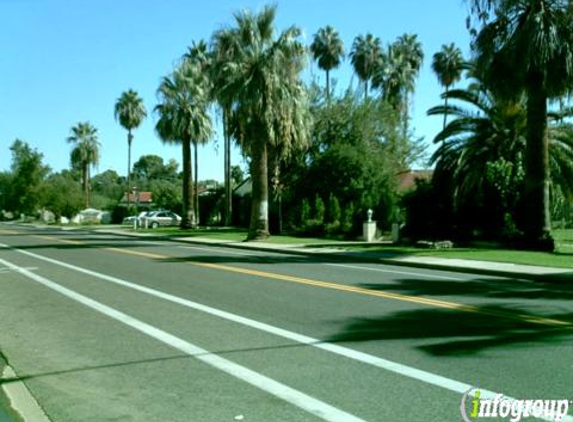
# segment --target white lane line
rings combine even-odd
[[[281,399],[324,420],[334,422],[366,422],[364,420],[272,379],[252,370],[216,355],[195,345],[144,322],[67,288],[63,286],[0,258],[0,263],[34,281],[71,299],[139,331],[159,341],[185,353],[213,367]]]
[[[82,273],[147,294],[196,310],[224,319],[303,344],[376,367],[403,376],[410,378],[463,395],[472,389],[481,391],[481,397],[494,399],[498,393],[439,375],[341,346],[335,344],[325,343],[321,340],[293,332],[261,322],[227,312],[150,288],[139,285],[117,278],[79,267],[60,261],[0,244],[0,247],[10,248],[14,251],[31,257]],[[573,417],[564,417],[562,421],[573,422]],[[509,400],[516,399],[503,395]]]
[[[414,272],[410,272],[398,270],[390,270],[386,269],[369,267],[365,266],[359,266],[344,264],[327,263],[323,265],[355,269],[378,272],[405,275],[434,279],[440,279],[460,281],[464,281],[465,279],[447,276],[436,275]]]

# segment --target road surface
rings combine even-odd
[[[460,406],[464,392],[479,390],[483,398],[499,394],[518,399],[573,399],[573,285],[548,284],[477,275],[342,261],[125,237],[79,230],[71,232],[0,224],[0,350],[19,377],[0,379],[2,385],[23,381],[51,421],[244,422],[303,421],[462,421]]]

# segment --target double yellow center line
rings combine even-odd
[[[187,261],[187,263],[194,266],[264,278],[306,285],[350,293],[420,304],[433,307],[483,315],[556,328],[573,328],[573,324],[571,322],[527,314],[490,309],[477,306],[410,295],[374,290],[353,286],[316,280],[257,270],[220,264]],[[112,252],[160,260],[173,259],[170,256],[128,249],[110,247],[102,249]],[[54,240],[63,243],[79,245],[88,243],[72,240],[68,240],[45,236],[36,236],[46,240]]]

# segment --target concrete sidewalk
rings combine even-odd
[[[465,272],[505,277],[532,279],[542,281],[554,280],[559,281],[573,280],[573,269],[527,265],[500,262],[418,256],[411,255],[399,256],[385,253],[359,252],[348,251],[342,247],[314,247],[308,244],[282,244],[263,242],[248,242],[197,237],[175,237],[165,236],[169,240],[186,243],[227,247],[245,250],[263,251],[299,255],[320,257],[324,258],[378,263],[457,272]],[[155,238],[158,236],[151,233],[135,233],[122,230],[112,230],[98,229],[99,232],[144,238]]]

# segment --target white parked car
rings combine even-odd
[[[152,211],[154,212],[149,212],[141,218],[141,225],[146,226],[150,228],[157,228],[161,226],[178,226],[181,221],[181,217],[175,213],[170,211]]]
[[[124,218],[123,220],[123,224],[128,224],[133,225],[136,220],[138,223],[138,225],[141,225],[142,219],[145,215],[149,213],[148,211],[142,211],[144,212],[140,212],[138,215],[134,216],[129,216]]]

